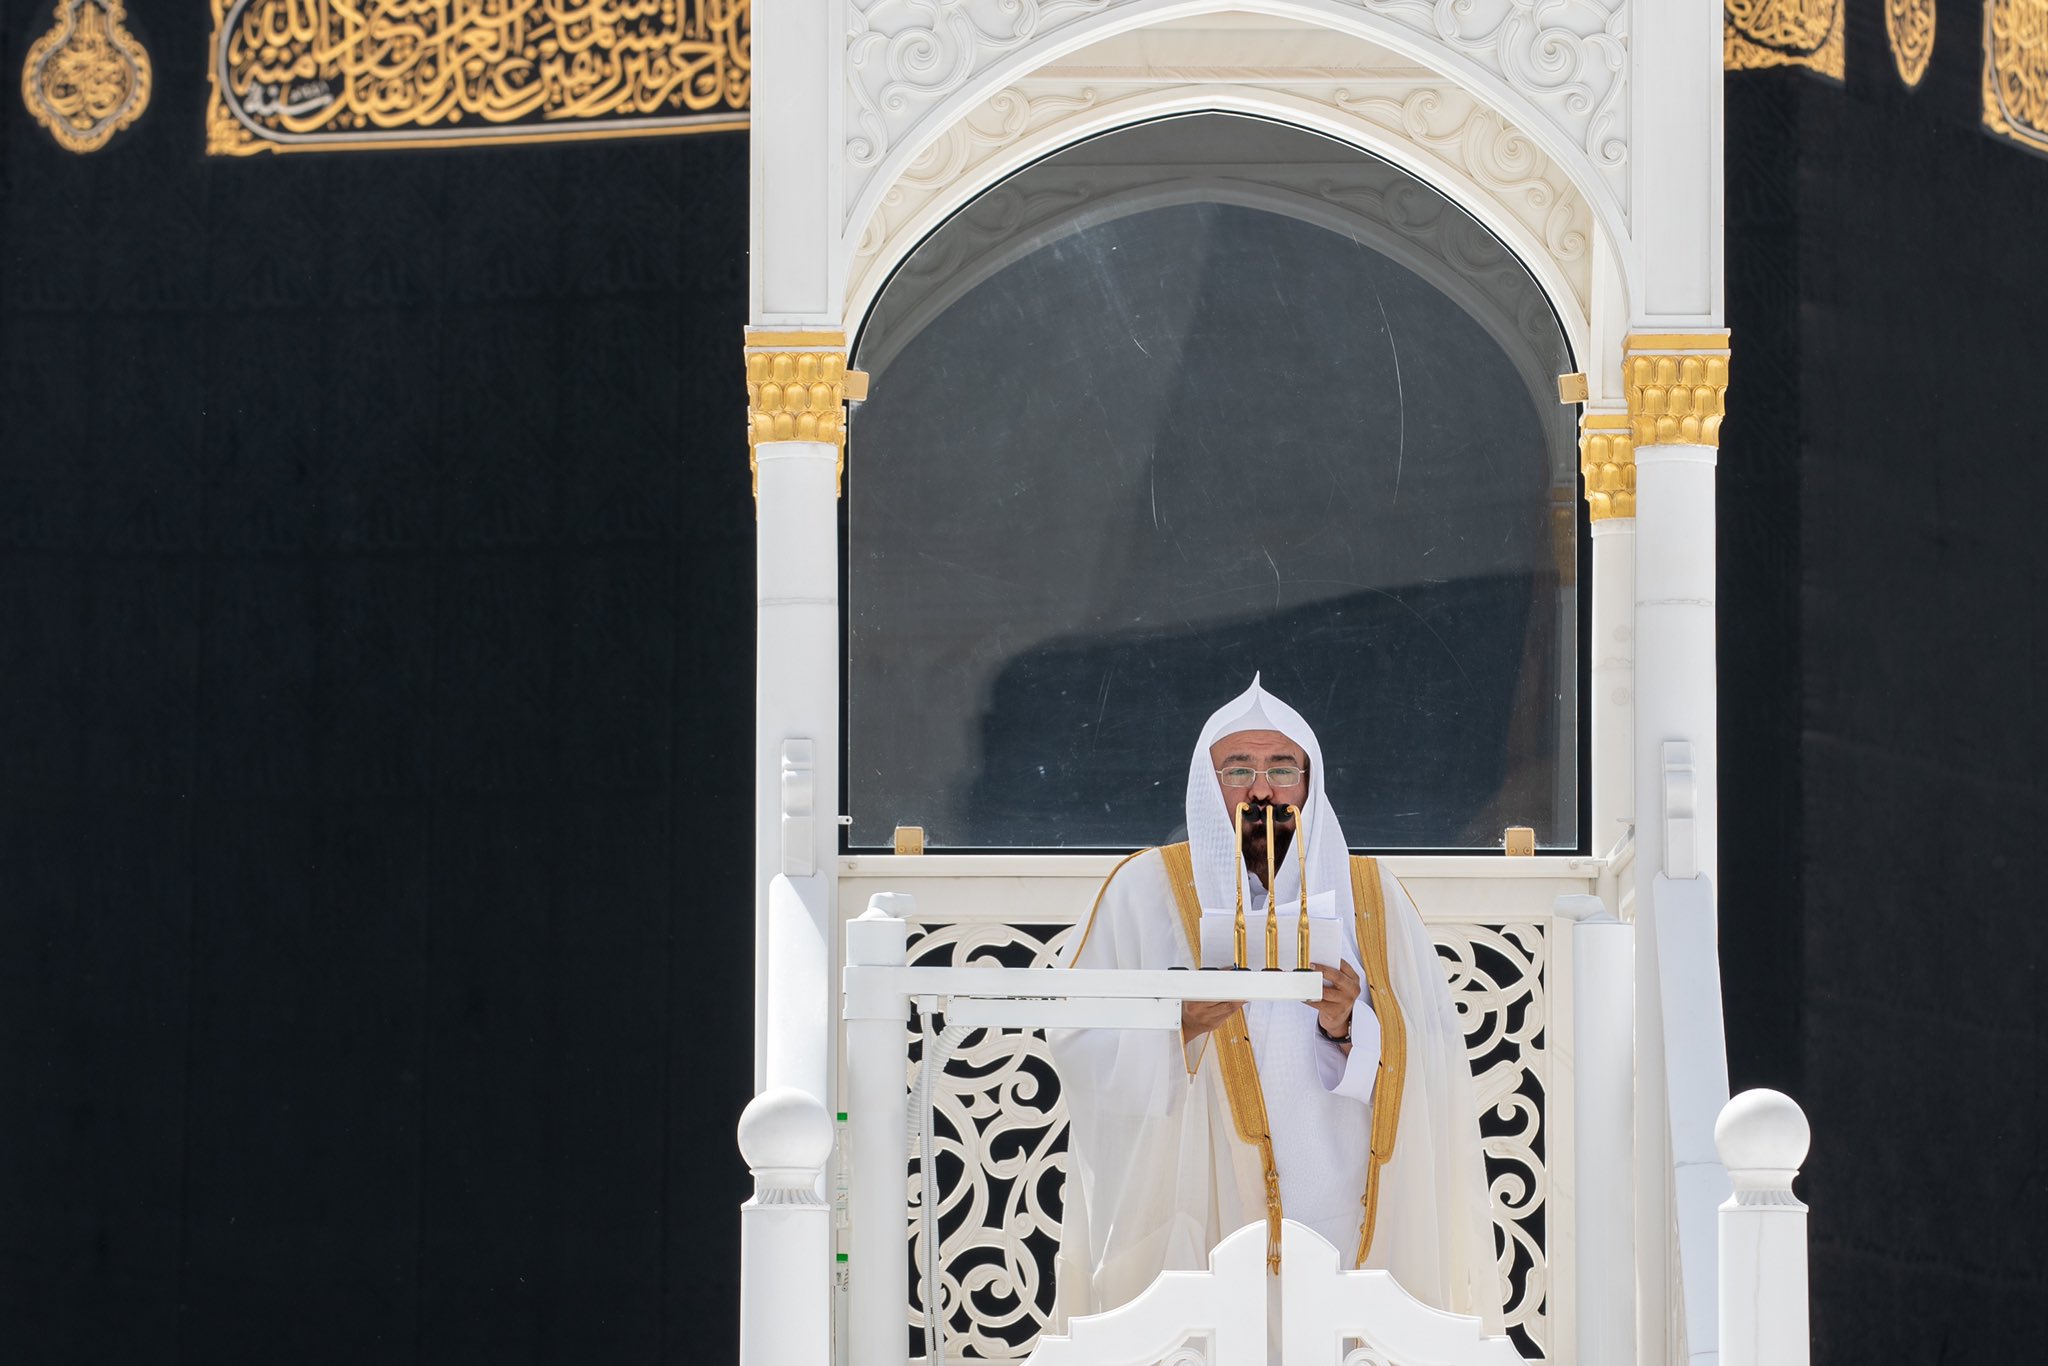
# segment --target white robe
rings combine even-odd
[[[1257,1145],[1239,1139],[1212,1037],[1183,1048],[1177,1031],[1084,1030],[1047,1033],[1070,1119],[1068,1179],[1058,1277],[1058,1319],[1115,1308],[1140,1294],[1163,1269],[1203,1269],[1210,1250],[1231,1231],[1266,1218],[1263,1159]],[[1390,979],[1406,1025],[1407,1057],[1395,1148],[1383,1171],[1368,1267],[1388,1269],[1411,1295],[1438,1308],[1477,1315],[1498,1332],[1501,1300],[1472,1081],[1447,983],[1433,945],[1399,882],[1381,870]],[[1317,1034],[1315,1009],[1306,1003],[1253,1004],[1245,1013],[1264,1100],[1284,1214],[1309,1225],[1351,1261],[1360,1240],[1380,1031],[1373,1004],[1363,993],[1352,1014],[1350,1057]],[[1064,965],[1081,969],[1187,967],[1194,963],[1161,851],[1147,850],[1124,862],[1105,884],[1089,919],[1062,955]],[[1300,717],[1261,693],[1251,726],[1241,705],[1218,713],[1198,750],[1190,787],[1190,822],[1213,818],[1201,788],[1208,743],[1232,729],[1274,728],[1316,749]],[[1309,841],[1311,893],[1334,892],[1347,959],[1363,980],[1348,875],[1342,842],[1321,851]],[[1193,842],[1202,904],[1221,909],[1211,839]],[[1248,922],[1262,923],[1264,891],[1246,878]],[[1277,878],[1283,910],[1299,895],[1300,876]],[[1316,830],[1320,781],[1305,810],[1305,832]],[[1228,977],[1218,972],[1219,996],[1227,996]]]

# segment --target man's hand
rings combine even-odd
[[[1182,1005],[1181,1032],[1184,1044],[1190,1043],[1220,1026],[1234,1012],[1244,1003],[1236,1001],[1202,1002],[1185,1000]]]
[[[1347,962],[1334,966],[1318,963],[1311,965],[1321,972],[1325,981],[1322,996],[1316,1007],[1321,1028],[1328,1035],[1340,1040],[1349,1038],[1353,1008],[1361,992],[1361,980]],[[1348,1053],[1349,1043],[1343,1045]]]

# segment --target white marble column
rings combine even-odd
[[[1711,1285],[1714,1267],[1679,1267],[1669,1254],[1677,1213],[1673,1187],[1668,1054],[1655,913],[1645,913],[1660,878],[1705,880],[1699,913],[1712,920],[1717,790],[1715,468],[1728,376],[1727,332],[1633,333],[1625,343],[1622,386],[1635,464],[1634,740],[1632,765],[1635,812],[1637,1070],[1635,1155],[1637,1188],[1638,1360],[1649,1366],[1671,1360],[1676,1339],[1681,1269],[1697,1290]],[[1666,849],[1666,750],[1671,741],[1690,748],[1689,837],[1681,850]],[[1692,1325],[1695,1340],[1712,1341],[1712,1325]],[[1713,942],[1712,923],[1700,928],[1705,942]],[[1720,1048],[1718,1008],[1711,1025]]]
[[[757,1106],[772,1095],[824,1124],[823,1148],[829,1154],[834,1093],[832,1058],[837,1004],[833,869],[837,846],[839,628],[837,510],[844,444],[844,340],[840,332],[749,330],[745,355],[749,443],[758,523],[755,773],[755,874],[756,912],[754,1072]],[[742,1273],[749,1360],[829,1361],[831,1260],[828,1208],[777,1186],[768,1210],[749,1207],[748,1245]],[[793,1308],[786,1318],[772,1310],[779,1297]]]
[[[838,501],[844,448],[845,358],[840,332],[750,330],[745,355],[757,519],[756,786],[756,1086],[793,1085],[813,1092],[830,1110],[829,1074],[806,1064],[799,1075],[769,1076],[769,1058],[830,1060],[833,942],[832,901],[839,757]],[[787,1026],[797,1017],[828,1033],[821,1039],[791,1039]]]

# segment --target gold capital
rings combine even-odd
[[[767,442],[798,441],[831,443],[838,449],[837,474],[843,484],[845,449],[845,401],[865,386],[852,380],[846,366],[845,337],[840,331],[749,331],[745,353],[748,405],[749,460],[754,492],[758,498],[758,461],[755,448]]]
[[[1634,442],[1628,416],[1621,413],[1587,413],[1581,423],[1581,468],[1585,485],[1589,520],[1595,522],[1611,518],[1634,518],[1635,474]]]
[[[1726,332],[1696,334],[1639,334],[1627,338],[1623,367],[1623,392],[1634,446],[1679,445],[1718,446],[1729,376],[1729,338]]]

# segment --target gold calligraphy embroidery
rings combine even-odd
[[[1983,121],[1985,128],[2040,151],[2048,151],[2048,0],[1987,0],[1984,6]]]
[[[31,46],[23,71],[22,94],[29,112],[68,150],[82,154],[103,147],[116,133],[135,121],[147,106],[151,88],[151,67],[146,51],[124,26],[125,10],[120,0],[57,0],[54,27]]]
[[[1917,85],[1925,73],[1934,43],[1936,24],[1936,0],[1885,0],[1885,19],[1888,38],[1896,69],[1905,85],[1911,87]]]
[[[214,154],[499,142],[695,131],[744,125],[751,84],[751,0],[211,0],[214,16],[207,150]]]
[[[1724,0],[1724,69],[1735,70],[1789,65],[1803,66],[1840,80],[1845,68],[1845,43],[1842,0]]]

